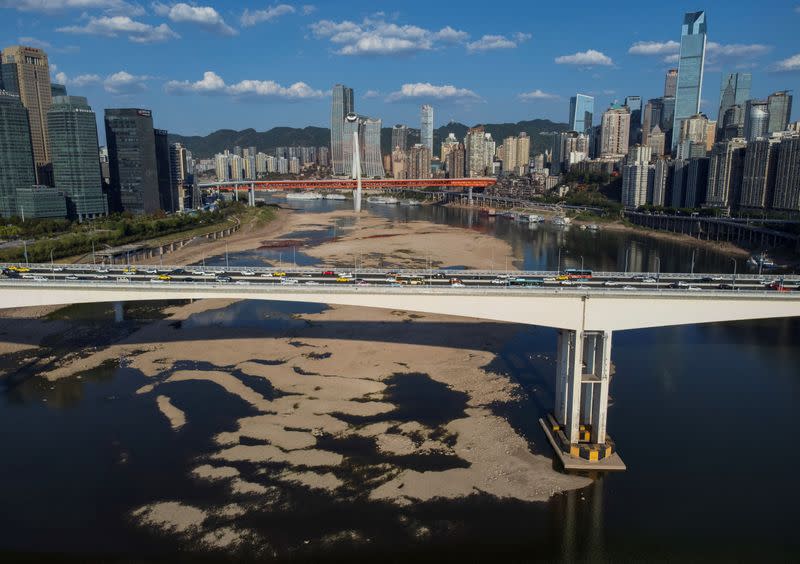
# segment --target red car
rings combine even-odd
[[[789,288],[783,285],[779,282],[773,282],[767,286],[769,289],[774,290],[780,292],[789,292],[790,290]]]
[[[322,273],[322,276],[334,276],[336,275],[334,271],[328,270],[327,270]]]

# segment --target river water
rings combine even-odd
[[[800,320],[786,319],[615,332],[612,357],[616,370],[608,425],[629,471],[596,478],[590,487],[554,496],[545,504],[504,501],[481,495],[455,501],[433,501],[401,509],[358,499],[340,500],[298,488],[287,493],[297,501],[291,510],[249,524],[267,536],[278,557],[368,559],[387,552],[395,559],[571,559],[707,559],[781,561],[795,558],[800,546],[795,530],[800,495],[796,481],[800,452],[794,444],[800,389]],[[207,501],[225,497],[220,486],[186,480],[193,459],[210,448],[211,437],[250,412],[251,407],[207,382],[173,384],[169,395],[186,412],[202,413],[180,434],[173,433],[154,403],[133,393],[150,380],[121,362],[111,362],[76,376],[51,383],[36,377],[21,355],[7,355],[2,365],[16,367],[13,375],[0,382],[0,556],[27,553],[96,556],[160,557],[187,548],[168,535],[156,535],[132,524],[127,515],[134,508],[154,500],[171,499]],[[522,269],[556,269],[560,255],[562,267],[579,266],[600,270],[654,271],[689,271],[694,255],[695,271],[732,273],[733,263],[725,254],[634,234],[522,225],[462,210],[427,207],[371,206],[370,210],[398,221],[425,220],[478,230],[510,241]],[[536,420],[552,406],[554,330],[521,326],[503,346],[492,369],[509,373],[525,389],[527,398],[504,413],[516,430],[538,445],[546,444]],[[125,304],[126,322],[115,325],[113,308],[106,304],[70,307],[53,315],[73,328],[45,342],[47,354],[56,356],[124,336],[163,316],[161,304]],[[281,332],[300,322],[292,314],[320,312],[320,306],[239,302],[222,311],[196,314],[185,322],[187,328],[214,324]],[[419,376],[394,383],[393,400],[409,418],[437,417],[463,410],[464,398]],[[285,248],[230,254],[230,264],[254,264],[263,258],[310,265],[315,262],[300,249]],[[325,551],[303,540],[324,534],[335,521],[338,527],[359,530],[367,540]],[[349,202],[292,202],[293,207],[309,212],[348,208]],[[431,534],[410,540],[403,523],[412,518]],[[243,560],[255,554],[245,550],[230,557]],[[312,244],[333,234],[313,233]],[[205,259],[207,263],[225,263],[223,256]],[[346,447],[363,457],[357,443]],[[310,234],[289,234],[287,240]],[[208,369],[200,362],[191,369]]]

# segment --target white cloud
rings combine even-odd
[[[402,85],[399,91],[391,93],[387,98],[387,102],[393,102],[407,100],[449,100],[454,101],[479,100],[480,98],[476,93],[471,90],[450,85],[434,85],[430,83],[408,83]]]
[[[789,72],[800,71],[800,52],[786,59],[779,61],[773,65],[772,69],[779,72]]]
[[[364,94],[363,98],[368,99],[377,98],[381,95],[380,91],[376,90],[369,90]]]
[[[250,80],[244,80],[235,84],[227,85],[221,77],[212,71],[206,71],[202,79],[196,82],[184,81],[170,81],[165,84],[165,92],[176,94],[192,93],[227,95],[241,97],[250,96],[275,98],[289,100],[295,100],[321,98],[325,96],[324,92],[312,88],[304,82],[297,82],[289,86],[285,87],[274,81]]]
[[[510,38],[502,35],[484,35],[478,40],[467,44],[467,50],[470,52],[476,52],[501,49],[511,49],[515,48],[521,43],[530,39],[532,35],[518,32]]]
[[[222,35],[230,36],[237,35],[237,31],[227,24],[215,8],[208,6],[195,6],[184,3],[178,3],[171,6],[160,3],[154,3],[153,8],[156,14],[162,16],[167,17],[172,21],[176,23],[190,23],[195,24],[208,31]]]
[[[146,12],[140,5],[127,2],[123,0],[0,0],[0,8],[14,8],[19,11],[52,14],[69,10],[80,10],[99,9],[112,14],[126,14],[130,16],[140,16]]]
[[[101,83],[102,79],[98,74],[87,74],[79,75],[73,78],[69,78],[67,74],[62,71],[60,72],[55,72],[53,77],[55,83],[62,84],[67,86],[81,88],[93,84]],[[55,65],[51,65],[51,70],[55,71],[57,67]]]
[[[708,42],[706,48],[706,63],[710,65],[715,64],[732,62],[744,59],[752,59],[765,54],[771,50],[771,46],[760,44],[722,44],[715,42]],[[628,54],[639,55],[662,56],[662,61],[668,63],[675,63],[679,61],[680,43],[671,40],[666,42],[650,41],[642,41],[634,43],[628,50]]]
[[[251,11],[246,8],[240,19],[241,25],[246,27],[253,26],[266,21],[270,21],[281,16],[297,12],[293,6],[286,4],[280,4],[261,10],[257,10]]]
[[[301,9],[302,9],[303,16],[304,15],[309,15],[316,11],[316,6],[312,5],[303,5]]]
[[[518,96],[522,101],[526,101],[542,99],[555,99],[559,98],[557,95],[545,92],[539,89],[534,90],[529,92],[523,93]]]
[[[579,52],[569,55],[560,56],[555,58],[555,63],[560,64],[565,64],[587,66],[612,66],[613,63],[612,59],[600,51],[590,49],[584,52]]]
[[[123,70],[108,76],[103,82],[104,89],[110,93],[118,95],[124,95],[138,93],[147,90],[146,81],[153,78],[145,75],[133,75]]]
[[[440,45],[459,43],[467,39],[468,33],[447,26],[437,31],[430,30],[412,25],[400,25],[383,20],[381,15],[371,18],[366,18],[360,23],[347,20],[340,21],[322,20],[311,24],[310,28],[313,36],[318,39],[326,39],[337,46],[336,53],[342,55],[398,55],[431,50]]]
[[[150,43],[161,42],[181,37],[165,24],[154,26],[136,21],[127,16],[104,16],[99,18],[91,17],[84,26],[68,26],[59,28],[55,31],[67,33],[95,35],[110,37],[116,37],[124,34],[130,41],[138,43]]]
[[[629,48],[628,53],[635,55],[667,55],[678,52],[680,48],[680,43],[671,40],[666,42],[648,41],[640,41],[635,43]]]
[[[51,47],[51,45],[49,42],[32,37],[27,36],[23,36],[18,38],[19,43],[23,45],[43,49],[47,49]]]

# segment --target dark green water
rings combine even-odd
[[[411,560],[681,560],[794,561],[800,546],[795,530],[800,496],[795,480],[800,454],[794,443],[800,392],[799,319],[687,326],[615,333],[612,358],[616,367],[608,425],[629,471],[596,479],[591,487],[556,496],[546,503],[521,503],[477,495],[466,500],[422,503],[402,508],[366,501],[356,486],[335,496],[282,485],[282,511],[246,514],[241,523],[262,533],[280,558],[407,561]],[[191,546],[135,527],[126,516],[131,509],[155,501],[174,499],[198,505],[222,503],[230,496],[222,486],[186,479],[197,457],[214,449],[213,435],[234,428],[237,419],[254,413],[252,407],[210,383],[188,382],[169,384],[168,393],[191,421],[180,433],[173,433],[151,398],[133,392],[152,380],[127,367],[124,357],[76,377],[49,384],[20,368],[20,375],[0,388],[0,559],[14,560],[22,553],[33,553],[48,561],[54,553],[84,559],[134,557],[171,559],[180,549],[188,560],[196,557]],[[616,233],[531,229],[502,220],[489,221],[463,210],[385,207],[378,212],[400,219],[424,219],[482,230],[510,241],[528,269],[554,268],[560,246],[564,263],[571,265],[583,255],[586,266],[598,270],[623,269],[626,253],[630,270],[643,270],[659,256],[663,270],[688,270],[693,248]],[[496,410],[532,443],[535,452],[549,452],[536,419],[552,407],[555,331],[521,326],[499,348],[491,369],[509,373],[526,389],[525,400]],[[400,420],[448,421],[463,412],[465,399],[421,374],[399,372],[389,386]],[[223,326],[273,335],[303,330],[291,314],[319,311],[319,306],[243,302],[188,318],[185,327]],[[161,315],[160,309],[129,303],[124,325],[114,324],[113,307],[102,305],[74,307],[61,314],[74,327],[48,344],[55,351],[93,344],[110,335],[124,334]],[[356,475],[379,457],[372,443],[354,440],[325,443],[324,448],[352,457],[353,466],[342,471]],[[423,471],[459,467],[459,459],[398,457],[390,463]],[[696,270],[729,272],[733,265],[726,255],[700,249],[695,254]],[[343,530],[359,531],[359,541],[329,544],[314,541]],[[264,556],[251,546],[227,557],[244,560]],[[315,210],[348,206],[325,201],[303,205]],[[259,251],[228,257],[232,260],[271,258]],[[217,367],[199,362],[178,368],[211,370]],[[227,556],[220,553],[205,553],[211,560]],[[442,333],[459,331],[456,326],[441,328]],[[271,388],[256,391],[273,398]],[[404,338],[415,343],[412,330]]]

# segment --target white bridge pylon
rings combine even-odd
[[[360,150],[358,137],[358,133],[354,131],[353,136],[352,165],[352,177],[357,180],[357,186],[353,193],[354,199],[354,212],[360,212],[362,208],[362,182],[361,171]]]

